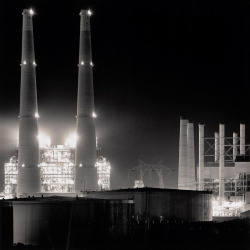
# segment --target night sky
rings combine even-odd
[[[98,116],[96,123],[97,136],[102,149],[102,154],[110,160],[112,168],[111,184],[113,188],[128,187],[127,170],[138,165],[138,158],[148,163],[164,160],[164,165],[174,170],[168,178],[168,187],[175,188],[177,184],[179,127],[179,119],[181,115],[195,123],[195,135],[196,147],[198,140],[198,123],[205,122],[205,136],[212,136],[218,129],[220,122],[225,123],[226,136],[232,136],[233,131],[238,132],[240,122],[246,123],[247,143],[249,138],[250,108],[249,60],[250,10],[249,1],[178,0],[164,1],[127,1],[122,0],[84,1],[44,1],[0,0],[0,21],[1,36],[0,41],[0,165],[7,161],[14,151],[18,134],[21,46],[22,24],[22,9],[32,7],[36,13],[33,19],[37,75],[38,103],[40,117],[38,129],[51,137],[53,145],[63,144],[67,136],[75,131],[75,124],[77,88],[80,10],[90,8],[93,12],[91,19],[92,47],[94,70],[95,109]]]

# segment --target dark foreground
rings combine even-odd
[[[152,221],[149,223],[134,221],[132,233],[128,238],[113,239],[111,240],[104,236],[96,235],[88,235],[88,237],[82,236],[82,239],[78,239],[73,242],[69,240],[65,246],[58,246],[54,245],[46,246],[40,246],[24,245],[19,243],[10,249],[78,249],[86,250],[99,249],[128,249],[132,250],[145,249],[156,249],[177,250],[181,249],[204,250],[239,249],[250,250],[250,219],[238,219],[220,223],[214,222],[205,222],[185,223],[173,221],[154,222]]]

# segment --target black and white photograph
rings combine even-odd
[[[250,250],[250,0],[244,0],[11,0],[0,0],[0,217],[0,250],[28,249],[45,250],[176,250],[191,249],[195,250],[228,249]]]

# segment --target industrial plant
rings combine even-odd
[[[250,145],[245,144],[245,124],[240,124],[240,135],[234,132],[232,137],[225,136],[225,124],[219,124],[219,132],[215,132],[214,137],[205,137],[205,125],[200,123],[199,127],[198,164],[195,164],[195,156],[194,123],[182,117],[180,121],[178,181],[178,189],[166,189],[163,178],[164,173],[169,176],[171,170],[160,162],[153,164],[147,164],[140,160],[138,167],[130,169],[139,173],[133,188],[115,190],[111,189],[110,178],[112,165],[107,158],[102,156],[98,148],[97,137],[95,129],[95,120],[96,116],[94,102],[93,67],[91,41],[90,19],[92,12],[88,10],[80,10],[80,29],[76,128],[76,133],[69,136],[64,145],[51,145],[50,138],[39,133],[39,116],[36,81],[36,65],[33,32],[33,17],[35,13],[32,9],[23,9],[20,108],[19,121],[19,138],[17,143],[16,152],[4,166],[5,174],[4,198],[0,202],[0,248],[4,249],[19,242],[26,245],[31,244],[37,246],[48,246],[52,249],[80,249],[83,235],[86,243],[107,244],[107,239],[114,244],[118,239],[125,244],[132,244],[131,239],[141,243],[142,236],[146,247],[148,237],[153,239],[153,232],[159,237],[161,233],[175,233],[184,235],[187,231],[195,230],[196,225],[200,228],[215,220],[223,220],[238,219],[243,216],[247,217],[250,209],[250,160],[246,153],[249,151]],[[159,187],[146,187],[143,180],[145,173],[151,175],[154,171],[159,181]],[[177,231],[177,225],[184,231]],[[167,239],[162,237],[162,242]]]

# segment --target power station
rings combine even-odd
[[[214,196],[213,207],[213,216],[235,216],[242,212],[249,210],[250,204],[250,162],[249,157],[246,153],[250,150],[250,145],[245,145],[245,124],[240,124],[240,136],[234,132],[232,137],[227,137],[225,134],[225,125],[220,123],[219,126],[219,132],[215,132],[213,137],[205,137],[205,124],[201,123],[198,125],[199,131],[198,163],[197,167],[195,164],[194,135],[194,125],[186,119],[181,117],[180,122],[179,155],[179,163],[178,186],[179,189],[193,190],[203,190],[212,191]]]
[[[131,170],[139,172],[139,177],[134,188],[130,189],[110,190],[110,162],[104,157],[97,154],[97,138],[95,128],[95,118],[92,51],[91,45],[90,10],[80,10],[80,33],[79,50],[76,134],[71,135],[64,145],[51,146],[49,138],[40,134],[38,124],[39,116],[37,99],[36,76],[36,67],[33,32],[33,19],[34,11],[30,9],[23,9],[23,15],[20,104],[19,125],[19,136],[16,153],[5,166],[5,188],[4,195],[6,200],[0,201],[0,219],[6,217],[12,223],[5,223],[4,219],[0,220],[0,248],[3,238],[10,237],[7,245],[18,242],[37,245],[45,243],[52,247],[64,248],[68,249],[72,245],[78,250],[82,243],[81,236],[86,235],[92,240],[96,241],[95,232],[101,237],[106,236],[113,240],[117,237],[130,237],[136,228],[146,237],[150,227],[157,225],[157,230],[163,228],[161,223],[166,222],[167,227],[163,229],[169,231],[169,223],[178,224],[197,222],[211,222],[214,217],[236,217],[250,209],[250,161],[246,153],[250,146],[245,144],[245,124],[240,124],[240,136],[234,132],[232,137],[225,137],[225,124],[219,124],[219,131],[211,138],[205,136],[205,124],[199,124],[199,145],[198,152],[199,164],[195,165],[195,142],[194,123],[183,117],[180,120],[178,189],[164,189],[163,170],[169,174],[171,170],[160,163],[154,164],[146,164],[141,161],[139,165]],[[146,172],[151,176],[153,171],[157,174],[159,181],[159,188],[144,188],[143,177]],[[8,227],[7,236],[1,230],[4,226]],[[60,231],[60,236],[55,235],[53,231]]]
[[[33,26],[33,19],[34,11],[31,9],[24,9],[23,15],[21,78],[20,107],[19,126],[19,137],[16,156],[11,157],[10,161],[5,164],[5,198],[35,196],[42,193],[69,193],[80,194],[86,190],[91,190],[106,189],[110,187],[110,163],[103,157],[97,159],[97,142],[94,119],[95,119],[93,81],[93,67],[91,47],[90,18],[91,14],[91,10],[81,10],[80,15],[80,36],[79,53],[78,76],[77,110],[76,123],[76,134],[69,137],[64,145],[50,146],[50,139],[39,133],[38,124],[39,115],[38,110],[36,80],[36,66],[34,49]]]

